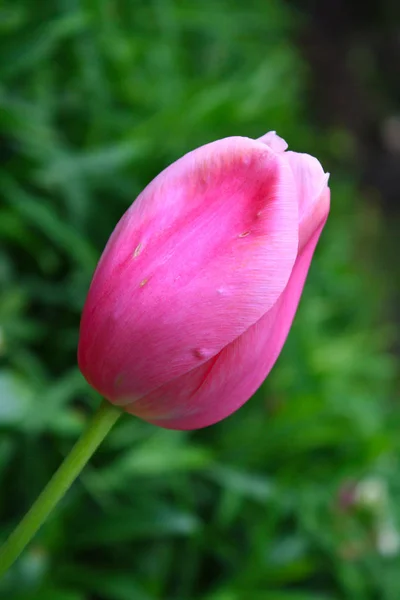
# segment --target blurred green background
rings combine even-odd
[[[5,539],[80,434],[99,401],[76,369],[76,350],[80,313],[97,259],[116,222],[143,187],[165,166],[196,146],[231,134],[257,137],[274,128],[293,148],[317,155],[331,175],[332,212],[315,257],[295,323],[276,367],[257,395],[232,417],[210,428],[194,433],[163,431],[125,415],[11,572],[0,584],[0,596],[9,600],[399,600],[400,594],[400,409],[398,401],[398,247],[400,150],[398,8],[388,0],[366,3],[360,15],[344,1],[222,0],[57,0],[50,1],[2,0],[0,14],[0,540]]]

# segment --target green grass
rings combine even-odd
[[[400,532],[399,409],[394,401],[395,365],[387,350],[392,340],[389,324],[382,318],[385,277],[375,259],[381,227],[379,217],[365,205],[352,172],[351,140],[345,131],[319,131],[307,106],[308,70],[294,44],[304,19],[278,0],[214,1],[152,0],[59,0],[34,4],[26,0],[5,0],[0,7],[0,122],[2,162],[0,184],[0,539],[5,537],[42,488],[85,425],[98,401],[76,369],[76,349],[80,313],[97,259],[118,218],[152,177],[182,154],[203,143],[229,135],[259,136],[273,128],[295,149],[316,154],[331,173],[332,213],[316,254],[296,321],[278,364],[261,390],[238,413],[212,428],[190,434],[161,430],[125,416],[12,571],[0,584],[0,594],[10,600],[359,600],[400,598],[400,556],[395,547],[385,556],[382,534]],[[359,492],[352,495],[349,508],[341,509],[340,496],[347,484],[374,478],[381,499],[369,505]]]

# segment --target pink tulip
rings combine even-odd
[[[327,184],[328,177],[317,160],[306,154],[286,152],[287,144],[271,131],[258,140],[240,137],[222,139],[194,150],[167,168],[149,184],[121,219],[107,244],[94,275],[82,316],[78,357],[80,369],[90,384],[111,402],[151,423],[171,429],[196,429],[216,423],[238,409],[259,387],[275,363],[291,326],[315,248],[329,211],[330,193]]]

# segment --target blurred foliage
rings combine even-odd
[[[0,538],[4,538],[36,496],[84,427],[98,401],[76,369],[76,350],[80,312],[98,256],[118,218],[155,174],[182,154],[203,143],[232,134],[256,137],[273,128],[295,149],[316,154],[331,173],[332,213],[317,251],[298,315],[280,360],[262,389],[238,413],[212,428],[192,433],[161,430],[125,416],[25,553],[0,584],[0,594],[9,600],[303,600],[372,599],[397,600],[400,596],[400,541],[399,408],[394,401],[395,363],[387,351],[393,336],[383,313],[385,279],[375,258],[381,227],[379,212],[359,194],[357,181],[349,174],[353,148],[351,136],[344,130],[320,131],[307,110],[307,69],[294,43],[305,17],[277,0],[196,0],[58,0],[33,4],[27,0],[4,0],[0,6],[0,123],[2,164],[0,174]]]

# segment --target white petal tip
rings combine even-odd
[[[276,134],[276,131],[270,131],[258,139],[258,140],[271,148],[274,152],[280,153],[285,151],[289,147],[285,140]]]

